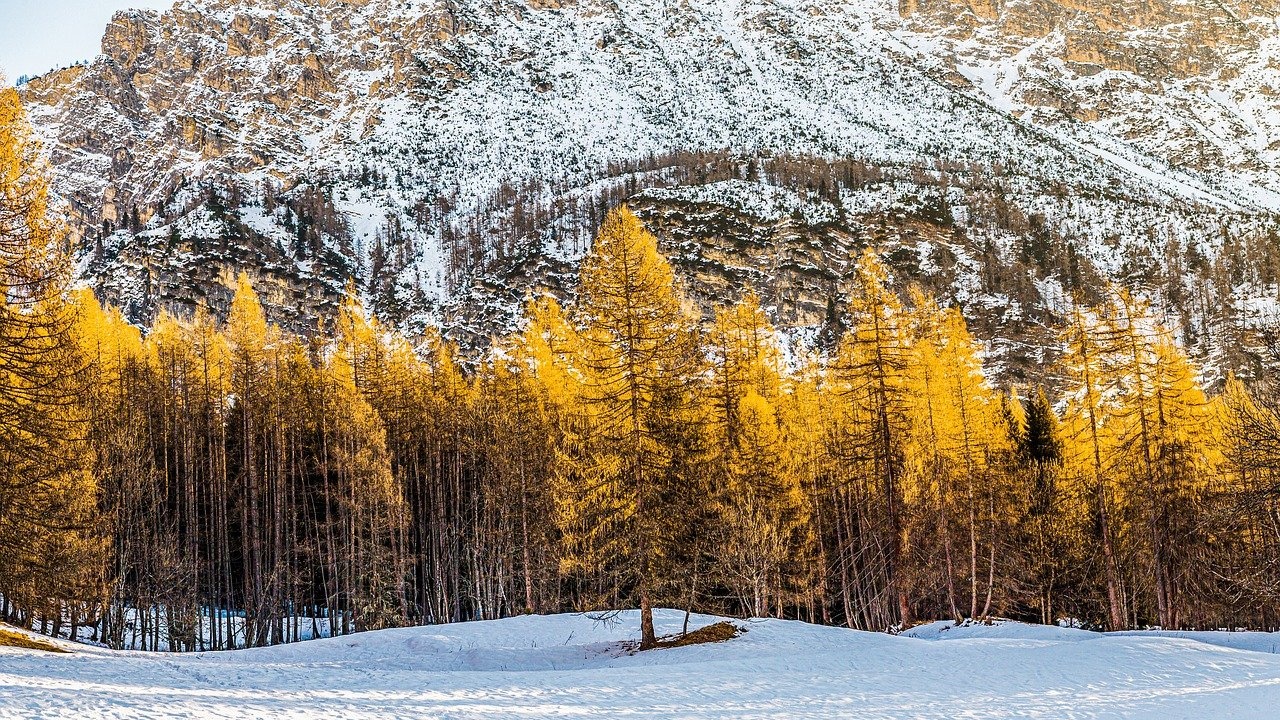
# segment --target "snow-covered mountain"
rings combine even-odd
[[[330,310],[350,276],[379,312],[411,329],[432,321],[472,344],[509,326],[526,291],[539,285],[566,292],[595,225],[609,206],[628,199],[664,242],[695,295],[709,304],[755,286],[799,337],[813,337],[835,317],[850,251],[873,243],[891,260],[901,282],[918,281],[963,306],[1002,368],[1016,378],[1036,362],[1069,292],[1095,293],[1110,278],[1149,293],[1214,371],[1256,374],[1277,351],[1280,183],[1280,6],[1271,1],[848,0],[184,0],[167,12],[121,12],[108,27],[97,60],[31,80],[23,89],[34,121],[48,140],[59,192],[72,211],[83,278],[144,323],[160,308],[225,307],[236,271],[253,270],[276,319],[304,329]]]

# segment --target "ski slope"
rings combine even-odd
[[[384,718],[608,717],[683,718],[984,718],[1007,717],[1080,718],[1274,718],[1280,702],[1280,657],[1275,636],[1263,633],[1144,633],[1110,634],[1015,624],[956,628],[937,622],[898,637],[776,620],[744,622],[748,632],[726,643],[629,654],[622,642],[636,637],[637,615],[627,612],[618,625],[604,625],[582,615],[560,615],[376,632],[264,649],[182,655],[114,651],[78,646],[66,656],[0,647],[0,717]],[[658,632],[677,632],[683,613],[659,611]],[[695,616],[692,628],[720,618]]]

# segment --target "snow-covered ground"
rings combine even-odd
[[[778,718],[955,718],[1020,717],[1271,718],[1280,706],[1280,637],[1262,633],[1107,633],[1015,624],[955,628],[936,622],[899,637],[776,620],[745,622],[747,633],[726,643],[628,654],[622,642],[634,638],[638,619],[630,612],[611,626],[577,614],[374,632],[264,649],[181,655],[109,651],[80,645],[63,655],[0,647],[0,718],[72,717],[511,718],[551,717]],[[678,631],[683,614],[664,610],[658,616],[659,633]],[[694,616],[693,628],[718,620],[709,616]]]

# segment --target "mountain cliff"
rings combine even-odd
[[[183,0],[167,11],[117,13],[93,62],[31,79],[22,91],[56,168],[55,189],[68,208],[82,279],[143,324],[160,310],[225,309],[235,273],[251,270],[275,320],[306,330],[331,311],[349,278],[379,313],[409,330],[436,323],[469,347],[511,326],[526,291],[541,287],[571,294],[577,262],[607,207],[627,200],[657,234],[704,308],[753,286],[798,341],[817,342],[838,322],[849,254],[871,243],[891,261],[897,283],[918,282],[962,308],[991,348],[990,361],[1012,380],[1032,371],[1052,348],[1054,319],[1074,291],[1095,297],[1110,279],[1151,296],[1211,372],[1257,375],[1277,359],[1280,273],[1280,26],[1274,1],[932,0],[821,2],[814,0]]]

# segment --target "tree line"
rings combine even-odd
[[[84,291],[72,292],[33,142],[11,91],[0,96],[0,271],[5,287],[0,326],[0,611],[9,622],[122,647],[200,649],[254,646],[394,626],[640,606],[643,646],[653,645],[652,606],[789,618],[882,631],[926,619],[1005,617],[1107,628],[1277,627],[1280,412],[1266,389],[1232,381],[1210,394],[1173,335],[1142,300],[1116,288],[1058,318],[1061,359],[1044,371],[1045,388],[999,388],[983,369],[983,346],[969,334],[962,313],[911,287],[899,295],[874,248],[863,250],[840,312],[844,329],[829,351],[786,341],[751,293],[701,323],[653,237],[624,206],[607,214],[585,261],[576,297],[564,306],[549,294],[529,297],[522,327],[472,363],[434,331],[411,340],[379,324],[351,291],[333,322],[304,337],[268,324],[250,279],[241,276],[228,318],[161,316],[145,334]]]

